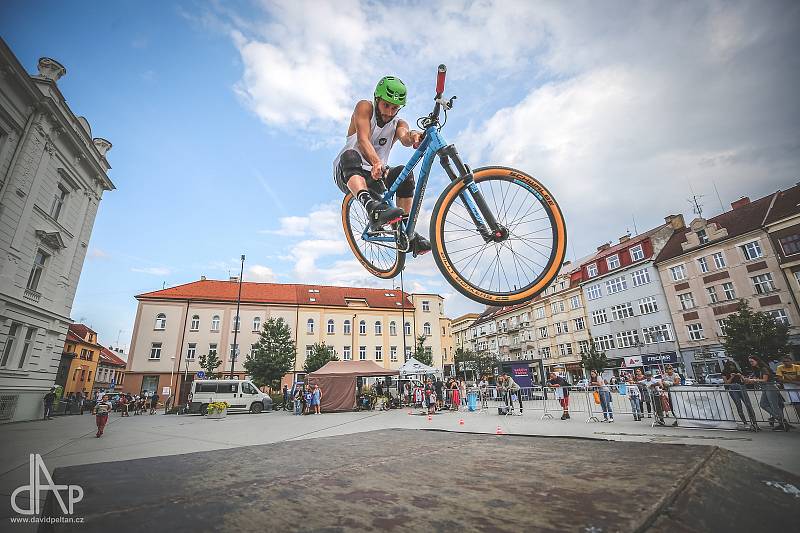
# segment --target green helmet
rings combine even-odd
[[[404,106],[406,103],[406,98],[407,92],[406,87],[400,79],[392,76],[385,76],[380,80],[375,89],[374,96],[377,100],[379,98],[389,103],[400,106]]]

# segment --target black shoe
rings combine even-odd
[[[370,226],[373,231],[379,231],[384,225],[393,223],[401,220],[404,210],[398,207],[391,207],[383,201],[369,210]]]
[[[561,419],[562,420],[566,420],[566,418],[567,418],[565,414],[562,414]]]
[[[570,419],[571,418],[569,413],[565,413],[566,419]]]
[[[410,242],[410,249],[414,257],[428,253],[431,249],[431,245],[429,241],[416,232]]]

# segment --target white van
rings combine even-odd
[[[230,405],[228,411],[248,411],[255,414],[272,410],[272,400],[268,394],[261,392],[250,380],[227,380],[196,380],[192,383],[192,387],[189,397],[189,413],[207,414],[208,403],[224,401]]]

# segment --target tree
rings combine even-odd
[[[293,369],[296,358],[296,346],[292,338],[291,330],[282,318],[270,318],[264,324],[258,341],[244,362],[244,368],[252,378],[255,384],[259,386],[270,385],[274,389],[279,388],[279,381],[287,373]]]
[[[725,333],[724,347],[727,354],[735,359],[741,368],[749,368],[747,357],[755,356],[763,363],[780,360],[783,355],[789,353],[788,336],[788,325],[777,321],[771,316],[761,311],[753,311],[745,300],[740,300],[737,311],[726,318],[722,322]]]
[[[321,368],[327,363],[331,361],[338,361],[339,359],[336,355],[332,347],[327,346],[324,342],[322,343],[315,343],[312,348],[312,353],[306,360],[304,366],[304,370],[307,374],[313,372]]]
[[[206,355],[201,355],[199,358],[199,365],[204,371],[208,379],[213,379],[218,376],[216,369],[223,364],[215,351]]]
[[[599,373],[608,366],[608,361],[605,352],[599,351],[592,337],[589,338],[589,351],[581,354],[581,358],[583,366],[587,371],[595,370]]]
[[[454,361],[457,371],[461,370],[465,378],[467,369],[473,372],[476,378],[485,375],[493,375],[494,369],[500,366],[500,360],[493,354],[485,351],[477,353],[471,350],[459,348],[454,352]]]
[[[416,344],[414,355],[413,357],[423,364],[430,366],[432,365],[432,353],[429,347],[426,349],[424,342],[427,336],[423,334],[416,338],[417,343]]]

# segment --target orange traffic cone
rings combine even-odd
[[[410,409],[408,412],[408,415],[412,415],[413,413]]]
[[[432,421],[432,415],[429,414],[427,417],[428,422],[429,421]]]
[[[496,430],[496,434],[499,435],[505,434],[500,426],[497,426]]]
[[[465,423],[463,418],[461,418],[458,423],[460,424],[458,425],[464,425],[464,423]]]

